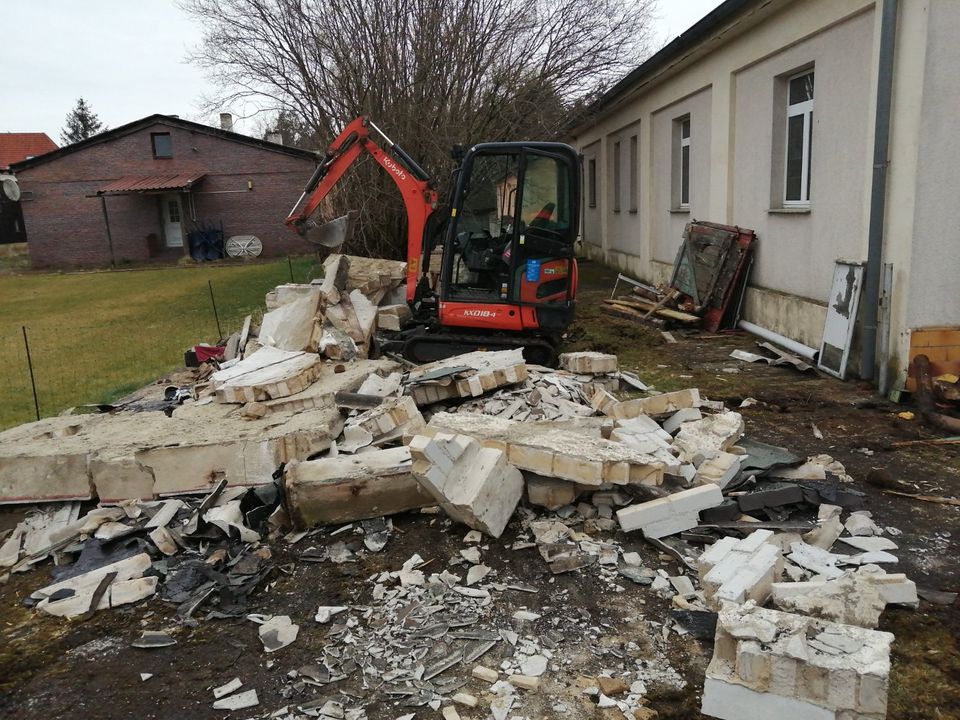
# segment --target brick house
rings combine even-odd
[[[197,230],[222,227],[223,238],[256,236],[262,244],[263,257],[308,252],[312,247],[284,226],[284,220],[316,166],[315,153],[234,133],[228,114],[221,117],[224,128],[216,128],[170,116],[156,114],[94,136],[86,140],[12,165],[22,192],[22,206],[31,260],[35,267],[96,266],[153,260],[174,262],[183,256],[197,256]]]
[[[43,132],[28,133],[0,133],[0,182],[9,177],[8,170],[10,165],[57,149],[57,145]],[[3,187],[0,187],[0,246],[26,242],[20,203],[12,200],[4,193]]]

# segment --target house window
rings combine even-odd
[[[172,141],[170,133],[151,133],[151,139],[153,155],[154,158],[172,158]]]
[[[596,160],[592,157],[588,162],[588,203],[590,208],[595,208],[597,204],[596,199],[597,195],[596,190]]]
[[[786,149],[784,191],[784,206],[808,205],[810,200],[810,180],[812,141],[814,88],[814,73],[809,71],[787,80],[787,109],[785,143]]]
[[[691,136],[690,117],[687,116],[676,121],[678,126],[677,165],[679,176],[677,186],[677,201],[676,206],[680,209],[689,209],[690,189],[690,162]]]
[[[615,142],[613,146],[613,211],[618,214],[621,210],[621,142]]]
[[[638,138],[636,134],[630,137],[629,156],[629,188],[630,212],[635,214],[638,210]]]

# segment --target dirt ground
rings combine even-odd
[[[308,699],[363,692],[355,678],[287,698],[290,670],[315,662],[324,650],[326,628],[312,621],[318,605],[363,604],[370,599],[372,574],[395,569],[417,552],[439,572],[458,556],[466,529],[438,515],[408,514],[394,517],[395,533],[384,551],[344,564],[300,562],[304,547],[337,541],[326,532],[292,546],[272,544],[278,572],[251,601],[251,612],[288,615],[302,627],[296,643],[273,654],[263,653],[255,624],[246,620],[209,620],[173,630],[177,645],[151,651],[129,647],[142,629],[175,629],[174,608],[155,597],[136,606],[98,613],[88,621],[65,621],[23,608],[21,599],[50,580],[47,565],[12,578],[0,591],[0,718],[154,719],[256,717]],[[643,380],[661,390],[698,386],[703,394],[736,409],[747,396],[759,402],[743,410],[748,436],[786,447],[798,455],[829,454],[843,463],[881,526],[900,529],[897,568],[926,589],[960,591],[960,508],[888,495],[884,489],[960,498],[960,446],[923,446],[891,450],[890,442],[939,437],[937,429],[896,417],[905,408],[884,402],[869,386],[781,367],[742,363],[728,357],[733,348],[753,349],[754,338],[738,334],[706,337],[675,331],[676,344],[666,344],[659,331],[605,316],[600,309],[616,275],[596,265],[586,264],[577,323],[570,334],[570,349],[592,349],[618,353],[623,369],[635,369]],[[657,623],[669,617],[670,602],[624,579],[622,593],[590,568],[553,577],[535,549],[509,550],[518,529],[514,521],[500,540],[485,539],[484,562],[495,570],[500,581],[515,580],[535,586],[538,593],[503,592],[492,605],[490,622],[554,645],[554,657],[563,659],[560,672],[548,672],[537,695],[528,695],[512,714],[525,717],[622,718],[616,710],[600,710],[577,686],[577,677],[637,667],[647,678],[647,703],[663,719],[697,719],[704,670],[712,652],[711,644],[662,630]],[[918,611],[888,608],[879,628],[894,633],[889,720],[960,719],[960,619],[957,608],[922,602]],[[260,706],[231,714],[211,709],[211,689],[235,677],[259,692]],[[678,566],[638,539],[619,532],[608,535],[625,550],[640,552],[646,565],[678,574]],[[407,708],[392,700],[365,707],[370,720],[390,720],[414,711],[418,718],[441,717],[428,707]],[[510,616],[521,607],[540,613],[541,619],[524,626]],[[495,668],[507,651],[501,642],[479,661]],[[490,717],[484,701],[475,709],[459,707],[461,718]],[[0,530],[15,522],[18,510],[0,513]],[[463,690],[482,696],[484,684],[470,678]],[[467,678],[467,668],[449,671]]]

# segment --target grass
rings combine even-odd
[[[211,282],[224,335],[238,331],[246,314],[262,311],[266,291],[291,279],[287,260],[270,262],[206,264],[202,266],[59,274],[11,274],[0,279],[0,379],[4,401],[0,406],[0,429],[36,419],[21,326],[26,325],[42,415],[49,416],[79,404],[112,401],[182,365],[184,350],[200,341],[215,342],[219,338],[207,281]],[[294,278],[298,282],[308,281],[313,265],[312,257],[292,261]]]

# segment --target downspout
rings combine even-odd
[[[871,191],[867,262],[865,273],[865,296],[863,324],[861,330],[861,348],[860,377],[865,380],[874,380],[876,372],[877,346],[877,328],[881,287],[887,170],[888,162],[895,47],[898,11],[898,0],[878,0],[882,5],[879,56],[872,187]]]

